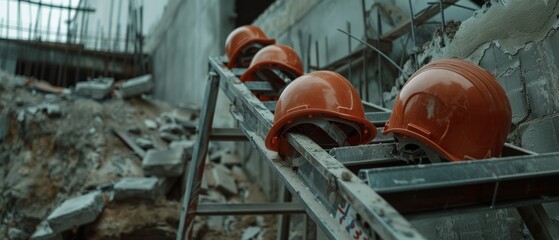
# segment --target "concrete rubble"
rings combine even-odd
[[[52,231],[57,233],[77,227],[91,222],[95,220],[102,210],[104,206],[104,201],[101,192],[95,191],[90,193],[66,200],[51,213],[47,218],[47,222]]]
[[[138,146],[145,150],[154,148],[154,144],[153,141],[147,138],[137,138],[135,141]]]
[[[244,230],[241,240],[257,240],[259,235],[262,231],[263,229],[259,227],[249,227]]]
[[[174,109],[167,104],[144,98],[131,98],[124,100],[105,95],[100,102],[94,100],[101,98],[101,92],[86,96],[76,97],[28,87],[24,84],[15,84],[18,77],[0,72],[0,77],[11,81],[0,81],[0,187],[3,193],[0,197],[0,239],[73,239],[80,238],[95,239],[154,239],[148,236],[161,236],[165,239],[174,239],[179,219],[181,194],[179,177],[184,169],[184,160],[189,161],[195,145],[195,129],[199,108],[186,108]],[[253,196],[263,196],[259,187],[249,181],[241,165],[235,164],[212,163],[206,168],[199,201],[216,203],[264,201]],[[205,216],[196,219],[195,234],[198,238],[211,239],[241,238],[243,228],[256,225],[254,216],[229,216],[221,219],[218,230]],[[214,153],[235,153],[219,144],[212,143],[210,151]],[[130,144],[147,150],[145,157],[138,157]],[[177,138],[168,142],[160,137],[160,133],[171,134]],[[275,217],[265,217],[268,226],[274,226]],[[241,197],[241,186],[244,196],[249,191],[251,198]],[[130,142],[124,142],[117,132]],[[41,85],[41,89],[51,89]]]
[[[184,163],[183,159],[184,155],[184,151],[182,149],[174,148],[162,150],[152,149],[148,151],[143,159],[142,163],[143,169],[145,174],[149,176],[170,177],[177,177],[183,174],[184,168]]]
[[[151,74],[147,74],[149,75],[145,75],[130,79],[126,81],[120,86],[119,93],[122,98],[128,98],[140,95],[149,92],[154,86],[154,85]]]
[[[132,198],[133,199],[154,199],[159,196],[165,194],[169,187],[171,181],[164,178],[159,179],[155,177],[127,177],[119,180],[114,186],[114,200],[120,200]]]
[[[91,98],[97,100],[101,100],[107,97],[107,96],[112,90],[114,82],[114,79],[110,78],[97,78],[90,81],[79,82],[76,86],[75,92],[79,95],[85,97]]]
[[[154,121],[149,119],[145,119],[147,120],[144,120],[144,123],[147,128],[151,130],[157,129],[157,123]]]
[[[61,240],[63,239],[60,233],[57,233],[53,232],[46,222],[43,222],[37,226],[37,229],[33,234],[30,239],[35,240]]]

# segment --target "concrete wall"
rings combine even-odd
[[[171,0],[161,24],[167,25],[161,27],[164,31],[156,32],[152,42],[147,43],[152,54],[153,72],[156,83],[155,88],[155,97],[167,101],[175,105],[187,104],[191,103],[202,106],[208,71],[208,57],[223,55],[225,39],[234,26],[231,16],[233,15],[234,1],[203,0],[183,1]],[[218,108],[214,121],[216,125],[231,125],[230,116],[228,110],[228,102],[222,93],[218,100]]]
[[[381,35],[408,21],[410,16],[408,1],[384,0],[347,1],[323,0],[302,0],[300,1],[278,1],[274,4],[255,20],[254,24],[262,28],[268,36],[276,38],[279,43],[288,45],[294,48],[302,59],[305,66],[316,66],[323,67],[346,56],[351,52],[362,46],[358,41],[351,39],[345,34],[336,29],[344,30],[361,39],[377,39],[377,11],[381,16]],[[368,82],[369,101],[381,104],[381,95],[379,89],[378,65],[375,57],[370,53],[365,70],[361,61],[352,62],[351,77],[347,67],[338,70],[358,88],[360,82]],[[410,35],[406,34],[392,42],[392,51],[386,53],[398,63],[402,57],[402,53],[414,47],[412,41],[407,39]],[[383,69],[382,74],[383,90],[389,89],[400,72],[383,60],[381,64]],[[431,40],[436,24],[426,24],[416,28],[417,46],[421,46],[426,42]],[[446,20],[452,19],[460,21],[467,19],[472,15],[472,11],[455,7],[450,7],[445,10]],[[413,1],[413,14],[418,14],[428,6],[427,1]],[[461,1],[462,5],[473,8],[478,7],[469,1]],[[439,13],[427,22],[441,21]],[[408,58],[405,54],[404,60]]]
[[[78,28],[78,39],[79,43],[83,39],[87,48],[116,49],[120,51],[124,50],[127,27],[127,25],[132,23],[132,15],[128,13],[133,13],[129,9],[139,9],[143,6],[143,14],[142,19],[143,23],[142,32],[146,38],[150,38],[151,34],[155,28],[163,14],[167,4],[168,0],[146,1],[123,0],[115,1],[93,0],[81,0],[80,7],[96,9],[94,13],[87,13],[81,12],[77,14],[74,19]],[[129,43],[129,51],[133,48]],[[82,28],[84,33],[82,36]]]
[[[557,64],[559,60],[559,34],[556,33],[559,26],[559,4],[558,0],[529,2],[521,1],[512,1],[506,4],[495,2],[490,7],[485,9],[463,23],[457,31],[454,39],[446,47],[438,49],[431,49],[424,53],[434,59],[449,57],[457,57],[466,59],[477,64],[491,72],[497,79],[506,92],[512,108],[512,125],[509,141],[530,150],[541,153],[559,151],[559,117],[559,77]]]

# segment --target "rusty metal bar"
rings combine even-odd
[[[40,6],[38,7],[43,6],[53,8],[63,9],[68,10],[82,11],[89,12],[95,12],[95,9],[91,8],[74,7],[61,5],[49,4],[40,2],[36,2],[28,0],[18,0],[18,2],[22,2],[32,4]]]
[[[187,174],[185,174],[185,184],[186,186],[182,201],[182,207],[179,227],[177,235],[177,240],[192,239],[192,229],[198,205],[198,198],[201,187],[200,185],[203,175],[206,155],[207,155],[209,139],[214,116],[217,97],[219,90],[220,77],[215,72],[210,72],[209,80],[206,84],[205,104],[199,120],[199,130],[196,142],[198,143],[194,149]]]

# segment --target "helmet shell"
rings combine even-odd
[[[296,79],[284,89],[277,102],[274,118],[274,124],[266,138],[265,144],[268,149],[276,151],[286,148],[280,144],[282,139],[281,135],[285,126],[296,120],[304,118],[311,119],[317,117],[337,118],[357,124],[360,128],[360,134],[348,135],[347,142],[352,145],[356,145],[369,143],[376,135],[376,126],[365,118],[364,109],[359,96],[356,90],[343,76],[331,71],[317,71],[302,76]]]
[[[252,44],[258,43],[264,45],[268,45],[276,43],[274,39],[269,39],[261,29],[255,26],[251,25],[245,25],[237,28],[229,34],[226,40],[225,47],[225,52],[229,60],[227,67],[230,68],[237,67],[237,61],[241,54],[244,48]]]
[[[511,120],[511,108],[506,94],[493,75],[480,67],[464,60],[458,59],[444,59],[431,62],[414,73],[396,98],[392,113],[383,130],[384,135],[392,133],[399,137],[415,139],[438,151],[442,156],[451,161],[456,161],[500,157],[502,149],[510,128]]]

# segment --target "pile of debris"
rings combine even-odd
[[[72,239],[86,236],[90,239],[174,239],[179,220],[183,185],[181,180],[194,146],[196,120],[199,110],[195,107],[174,109],[167,104],[146,98],[101,98],[101,91],[81,86],[73,92],[37,81],[30,81],[24,78],[0,72],[0,209],[0,239]],[[266,202],[259,186],[249,181],[242,168],[240,156],[213,144],[208,157],[201,202]],[[197,217],[195,235],[201,238],[225,238],[246,236],[267,238],[276,233],[272,229],[276,218],[251,216],[239,217]],[[127,82],[119,86],[123,97],[134,95],[144,90],[126,88]],[[99,103],[91,99],[104,99]],[[111,83],[106,78],[103,83]]]

